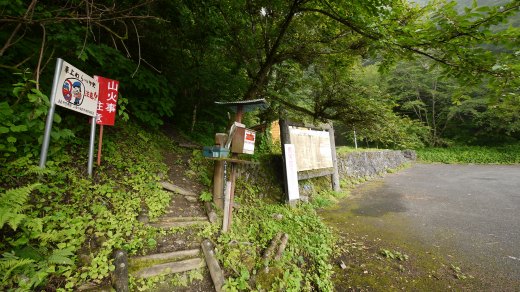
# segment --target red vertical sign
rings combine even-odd
[[[96,123],[100,125],[108,125],[113,126],[115,121],[115,117],[117,104],[118,90],[119,81],[97,76],[94,77],[99,83],[99,95],[97,109],[97,118]]]

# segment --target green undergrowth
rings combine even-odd
[[[417,152],[419,160],[423,162],[454,163],[464,163],[487,164],[515,164],[520,163],[520,145],[506,145],[508,146],[492,147],[468,146],[457,146],[446,148],[430,148],[418,149]]]
[[[356,152],[367,152],[382,151],[387,149],[369,148],[358,148],[346,146],[336,147],[336,151],[338,155],[343,154],[351,153]]]
[[[240,206],[233,214],[233,223],[231,231],[222,234],[217,240],[217,255],[227,275],[226,283],[224,287],[226,291],[249,291],[253,290],[276,291],[329,291],[333,290],[331,279],[332,267],[329,262],[332,255],[335,239],[330,229],[322,221],[316,213],[316,204],[309,204],[303,203],[293,207],[281,202],[274,203],[258,198],[257,191],[251,188],[239,188],[243,190],[235,197]],[[286,233],[289,237],[287,247],[278,261],[273,257],[263,258],[267,248],[278,233]],[[325,194],[314,194],[318,196],[332,196],[329,192]]]
[[[166,143],[164,137],[142,129],[135,125],[120,123],[120,125],[105,131],[102,166],[95,167],[93,177],[89,178],[86,173],[87,161],[87,141],[79,140],[50,155],[45,169],[38,168],[38,159],[30,151],[5,163],[0,170],[0,228],[2,236],[0,243],[0,290],[75,290],[84,283],[102,284],[108,281],[110,271],[114,270],[112,254],[115,249],[124,249],[131,255],[144,248],[151,248],[157,243],[153,238],[159,233],[155,228],[146,227],[135,218],[145,209],[152,221],[163,213],[170,197],[158,184],[158,174],[168,171],[162,160],[159,144]]]

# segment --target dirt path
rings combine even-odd
[[[520,261],[514,261],[520,256],[518,228],[520,217],[516,215],[520,209],[519,191],[520,185],[520,166],[434,165],[422,165],[418,164],[407,170],[365,183],[354,190],[352,196],[340,202],[336,208],[320,212],[327,222],[336,228],[342,239],[338,247],[340,255],[336,259],[337,267],[343,261],[345,269],[338,268],[336,279],[338,291],[430,290],[438,291],[453,290],[518,291],[520,287]]]
[[[194,259],[202,258],[201,243],[203,239],[199,233],[209,223],[206,210],[199,198],[200,193],[207,188],[197,180],[197,175],[193,173],[192,164],[192,149],[195,145],[171,128],[166,128],[167,133],[176,145],[183,145],[189,148],[179,147],[163,153],[165,163],[169,169],[167,176],[164,181],[186,193],[192,193],[188,196],[171,191],[171,200],[165,214],[159,217],[157,221],[148,223],[153,226],[165,230],[155,237],[157,244],[153,249],[146,250],[139,256],[158,256],[162,257],[169,254],[181,253],[199,250]],[[192,276],[187,272],[166,275],[162,282],[156,284],[150,291],[214,291],[213,281],[203,259],[204,266],[198,269],[201,273],[193,281],[189,280]],[[201,223],[194,225],[187,225],[172,233],[170,225],[183,224],[196,221]],[[153,262],[152,265],[162,265],[166,260]],[[136,265],[141,264],[136,258],[135,260]],[[179,260],[172,259],[172,263]],[[189,261],[184,260],[181,256],[180,260]],[[146,265],[145,269],[150,268]]]

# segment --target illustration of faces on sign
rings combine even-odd
[[[85,92],[83,83],[79,80],[75,78],[68,78],[64,81],[62,89],[63,98],[70,104],[78,105],[78,106],[82,104],[84,97],[84,92]]]

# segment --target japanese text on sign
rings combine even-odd
[[[119,82],[118,81],[98,76],[94,76],[99,83],[99,97],[97,107],[97,116],[96,123],[102,125],[114,125],[117,105],[118,91]]]
[[[58,90],[54,99],[56,104],[69,109],[91,116],[95,116],[98,96],[98,82],[88,75],[68,63],[64,61],[60,69],[59,79],[58,83],[61,88],[61,92]]]

